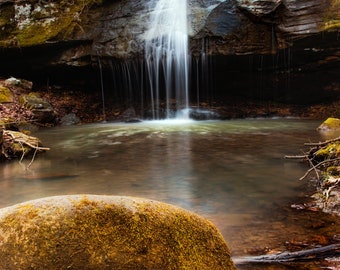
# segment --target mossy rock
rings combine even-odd
[[[327,174],[335,176],[339,176],[340,174],[340,166],[329,166],[328,168],[327,166],[326,172]]]
[[[13,102],[13,95],[11,91],[7,87],[3,86],[0,85],[0,103],[6,103]]]
[[[13,87],[17,89],[24,90],[31,90],[33,86],[33,83],[30,81],[24,79],[20,79],[12,77],[10,77],[4,81],[4,84],[6,87],[13,88]]]
[[[340,130],[340,119],[338,118],[334,118],[330,117],[321,124],[317,129],[321,131],[338,130]]]
[[[6,31],[0,34],[0,45],[4,47],[27,47],[42,44],[49,41],[60,40],[70,40],[78,32],[84,31],[81,25],[82,18],[86,17],[87,11],[94,5],[100,5],[102,0],[75,0],[70,2],[65,0],[59,1],[33,1],[13,1],[13,4],[9,4],[4,14],[0,13],[0,23]]]
[[[213,224],[207,220],[193,213],[171,205],[150,200],[128,197],[89,195],[71,195],[50,197],[27,202],[6,208],[0,209],[0,269],[103,269],[214,269],[236,269],[230,257],[229,249],[222,236]]]
[[[318,160],[323,160],[336,158],[340,156],[340,143],[338,142],[332,142],[334,143],[329,143],[325,146],[321,148],[315,152],[315,158]]]
[[[20,98],[20,102],[24,107],[32,112],[37,122],[44,123],[50,123],[54,121],[55,117],[55,113],[52,106],[45,100],[44,99],[40,97],[38,93],[37,93],[32,92],[27,95],[21,95]]]
[[[340,28],[340,1],[336,0],[331,0],[329,4],[328,11],[326,12],[324,28],[323,30],[330,31],[338,31]]]

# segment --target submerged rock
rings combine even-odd
[[[174,206],[150,200],[127,197],[87,195],[49,197],[27,202],[0,210],[0,269],[203,269],[236,269],[230,257],[230,252],[223,238],[214,225],[202,217]]]

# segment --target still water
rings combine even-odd
[[[52,148],[48,152],[38,155],[30,165],[30,160],[8,162],[0,165],[0,207],[46,196],[68,194],[101,194],[134,196],[152,199],[173,204],[195,212],[211,220],[219,229],[228,243],[233,256],[239,256],[284,250],[287,243],[299,243],[297,249],[303,249],[302,243],[311,244],[316,234],[325,238],[340,235],[339,224],[332,221],[331,234],[324,231],[324,227],[317,231],[311,224],[322,217],[314,217],[315,213],[305,213],[291,208],[290,204],[299,202],[305,195],[307,182],[298,180],[305,172],[308,166],[298,161],[284,159],[285,155],[301,154],[305,149],[304,142],[325,140],[316,130],[321,121],[294,119],[249,119],[247,120],[213,121],[196,122],[156,121],[130,124],[120,123],[108,123],[66,127],[58,127],[42,130],[33,135],[39,137],[45,146]],[[273,269],[288,269],[281,265]],[[308,269],[323,269],[317,267]]]

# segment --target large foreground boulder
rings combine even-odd
[[[202,217],[174,206],[149,200],[126,197],[87,195],[49,197],[27,202],[6,208],[0,209],[0,269],[139,269],[215,269],[235,269],[227,245],[214,225]]]

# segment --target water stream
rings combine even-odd
[[[145,35],[145,58],[147,70],[148,83],[150,94],[153,115],[153,119],[158,119],[163,118],[160,113],[161,106],[159,100],[166,100],[165,113],[165,118],[173,118],[176,116],[171,111],[179,111],[183,109],[187,109],[189,105],[188,88],[189,59],[188,50],[187,2],[183,0],[155,0],[151,2],[153,12],[152,12],[149,24],[148,30]],[[182,113],[178,118],[188,118],[188,113]]]
[[[304,149],[303,142],[323,140],[315,129],[321,121],[291,119],[250,119],[246,120],[214,121],[155,121],[132,124],[110,123],[68,127],[58,127],[42,130],[36,135],[52,150],[38,156],[28,169],[29,159],[21,163],[14,161],[0,164],[0,208],[32,199],[53,195],[86,193],[91,194],[125,195],[147,198],[174,204],[197,213],[211,220],[220,230],[231,248],[233,256],[238,256],[284,250],[287,242],[302,243],[297,249],[303,249],[303,243],[313,243],[315,237],[331,237],[340,235],[339,223],[334,222],[323,215],[312,212],[300,212],[290,207],[291,203],[299,203],[306,193],[306,182],[297,181],[305,172],[307,166],[295,160],[284,160],[284,154],[300,154]],[[316,229],[311,225],[322,220],[326,225]],[[259,268],[262,269],[290,269],[281,265],[276,268]],[[243,266],[238,269],[257,269]],[[293,268],[295,269],[321,269],[323,268],[308,268]]]

